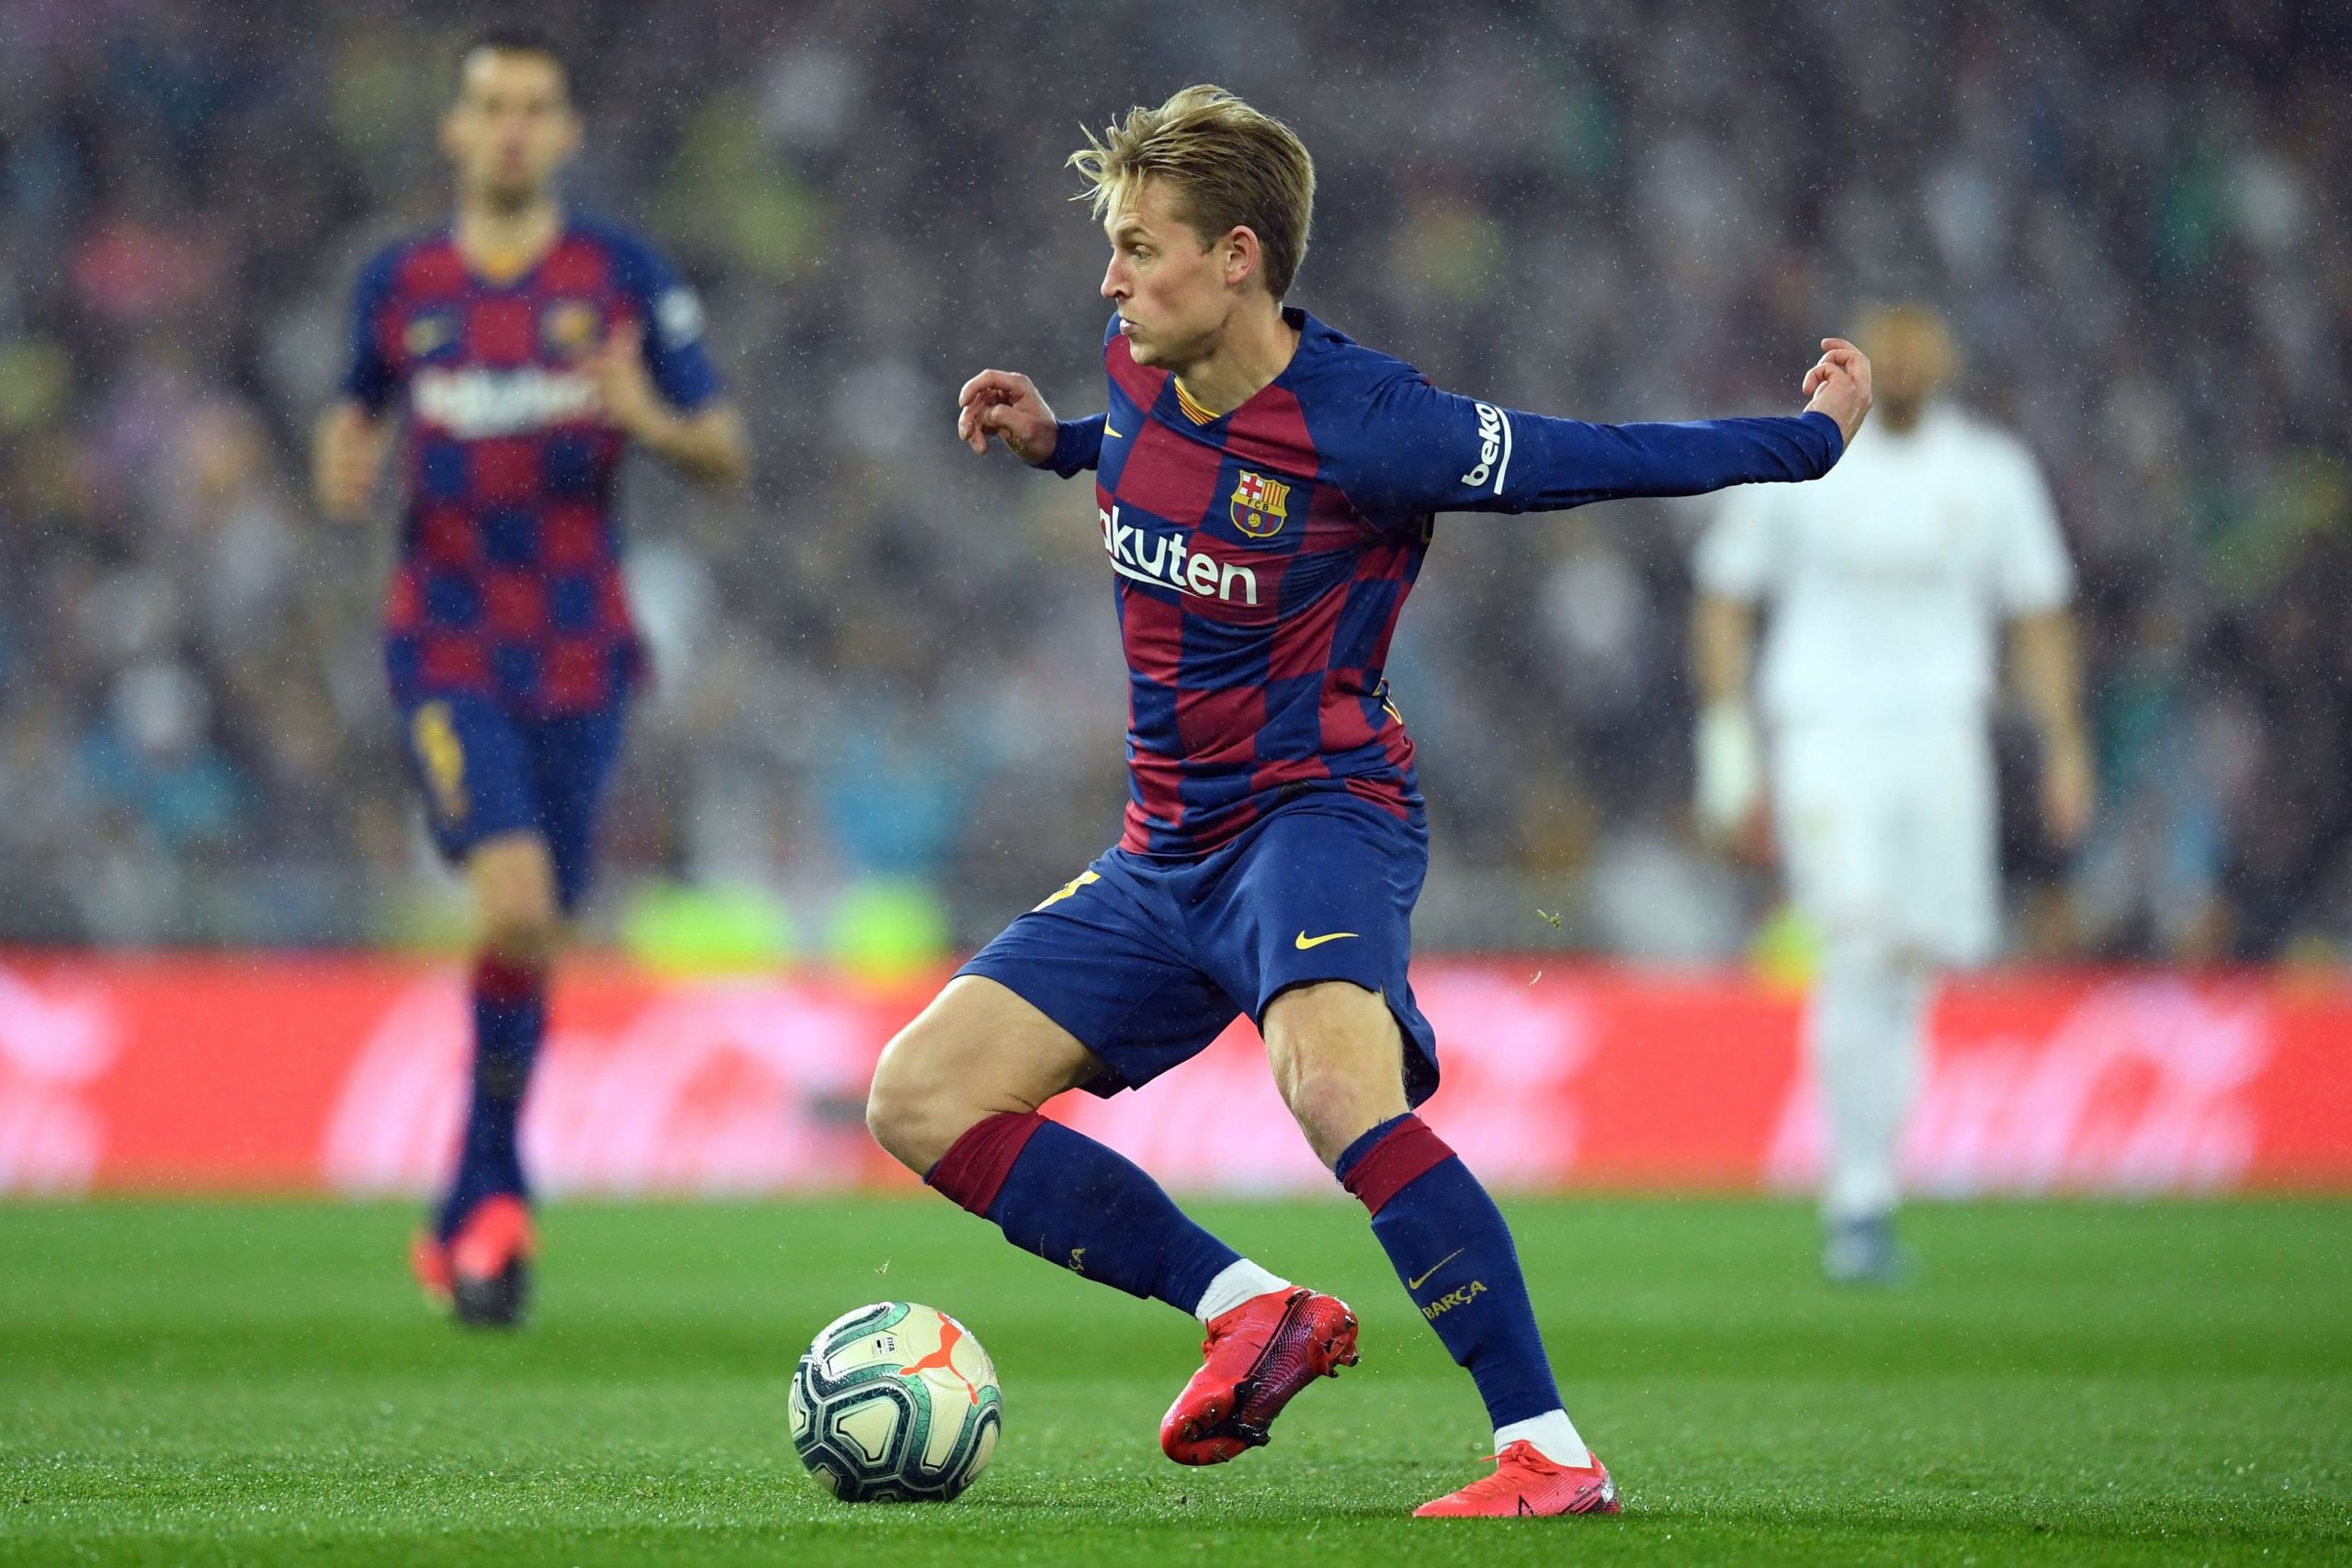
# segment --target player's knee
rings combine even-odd
[[[867,1094],[865,1116],[866,1127],[877,1145],[901,1163],[920,1173],[929,1168],[921,1156],[921,1108],[919,1097],[888,1075],[886,1070],[879,1067]]]
[[[1327,1064],[1295,1074],[1284,1086],[1285,1101],[1313,1150],[1327,1167],[1335,1164],[1342,1153],[1364,1133],[1405,1110],[1401,1090],[1396,1086],[1374,1081],[1360,1069]]]
[[[1103,1065],[1067,1032],[1018,996],[992,980],[967,976],[953,981],[923,1012],[897,1033],[878,1061],[867,1101],[867,1125],[879,1145],[910,1169],[925,1174],[968,1131],[991,1114],[1033,1112],[1055,1095],[1100,1076]]]
[[[1401,1037],[1383,998],[1350,985],[1329,984],[1287,993],[1269,1010],[1267,1034],[1271,1060],[1279,1091],[1316,1153],[1329,1166],[1363,1132],[1405,1110],[1401,1066]]]
[[[951,1077],[938,1070],[925,1022],[919,1020],[897,1034],[880,1057],[866,1101],[866,1124],[871,1134],[887,1152],[918,1174],[926,1173],[980,1115],[957,1096]]]
[[[543,967],[551,961],[560,940],[560,920],[552,908],[522,907],[487,911],[483,924],[481,945],[485,953],[503,962],[523,967]]]
[[[557,874],[547,847],[535,835],[516,833],[493,837],[475,848],[469,859],[468,870],[481,919],[482,947],[487,955],[521,966],[543,965],[552,959],[561,938],[562,919]]]
[[[1328,1167],[1372,1120],[1363,1111],[1364,1098],[1357,1086],[1340,1074],[1318,1072],[1301,1075],[1285,1088],[1286,1103],[1312,1148]]]

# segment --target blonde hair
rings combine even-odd
[[[1307,249],[1315,186],[1313,161],[1291,128],[1216,85],[1197,85],[1182,89],[1156,108],[1132,107],[1123,122],[1107,127],[1100,140],[1089,130],[1086,145],[1068,160],[1091,184],[1073,199],[1091,200],[1095,217],[1132,205],[1147,179],[1165,178],[1175,195],[1178,213],[1209,243],[1238,226],[1251,229],[1261,243],[1265,282],[1275,299],[1283,298]]]

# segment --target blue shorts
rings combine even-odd
[[[483,840],[520,831],[537,834],[548,847],[562,911],[571,913],[588,886],[599,810],[620,749],[625,716],[621,706],[589,714],[540,718],[519,716],[489,699],[469,694],[440,694],[407,705],[402,713],[403,750],[421,791],[435,845],[449,863],[460,866]]]
[[[1305,797],[1277,807],[1231,841],[1199,860],[1159,860],[1113,848],[1080,877],[1012,923],[958,972],[1001,982],[1048,1016],[1106,1063],[1107,1072],[1083,1087],[1101,1096],[1141,1085],[1201,1052],[1243,1012],[1259,1023],[1274,997],[1300,984],[1343,979],[1384,996],[1396,1018],[1405,1040],[1406,1099],[1418,1106],[1438,1087],[1434,1033],[1415,1003],[1408,978],[1411,916],[1427,868],[1426,824],[1400,819],[1374,805],[1335,792]]]

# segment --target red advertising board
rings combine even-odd
[[[459,970],[390,959],[15,955],[0,958],[0,1192],[189,1190],[417,1192],[430,1187],[447,1159],[462,1108],[469,1010]],[[2352,988],[2257,977],[2133,974],[1985,976],[1950,987],[1936,1009],[1934,1058],[1905,1155],[1916,1188],[1944,1193],[2352,1188]],[[1441,1038],[1446,1082],[1424,1114],[1499,1188],[1804,1188],[1818,1160],[1820,1134],[1799,1047],[1800,1005],[1742,976],[1477,960],[1423,964],[1415,984]],[[880,991],[824,976],[661,982],[617,963],[586,959],[561,971],[545,1055],[525,1121],[526,1153],[548,1192],[774,1192],[904,1182],[863,1132],[860,1103],[876,1055],[933,983]],[[1148,1089],[1105,1101],[1069,1095],[1052,1111],[1125,1150],[1175,1188],[1236,1190],[1329,1190],[1270,1085],[1256,1033],[1245,1024]]]

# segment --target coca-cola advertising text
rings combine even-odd
[[[0,1191],[282,1190],[414,1194],[430,1189],[449,1158],[465,1097],[470,1010],[462,968],[389,959],[254,957],[109,958],[20,954],[0,960]],[[2352,990],[2299,981],[2143,974],[1996,975],[1951,983],[1938,1001],[1931,1063],[1904,1153],[1910,1182],[1928,1193],[2226,1191],[2250,1188],[2352,1189]],[[1550,966],[1498,959],[1424,963],[1415,984],[1440,1039],[1445,1082],[1423,1113],[1499,1188],[1805,1189],[1820,1159],[1821,1130],[1801,1046],[1802,1000],[1740,976]],[[880,1187],[910,1182],[865,1134],[862,1098],[876,1055],[939,978],[879,989],[825,976],[660,981],[615,961],[584,959],[562,969],[523,1128],[526,1156],[546,1193],[759,1193]],[[1241,1021],[1201,1056],[1137,1093],[1060,1099],[1050,1112],[1125,1151],[1174,1188],[1248,1192],[1330,1190],[1272,1089],[1254,1029]]]

